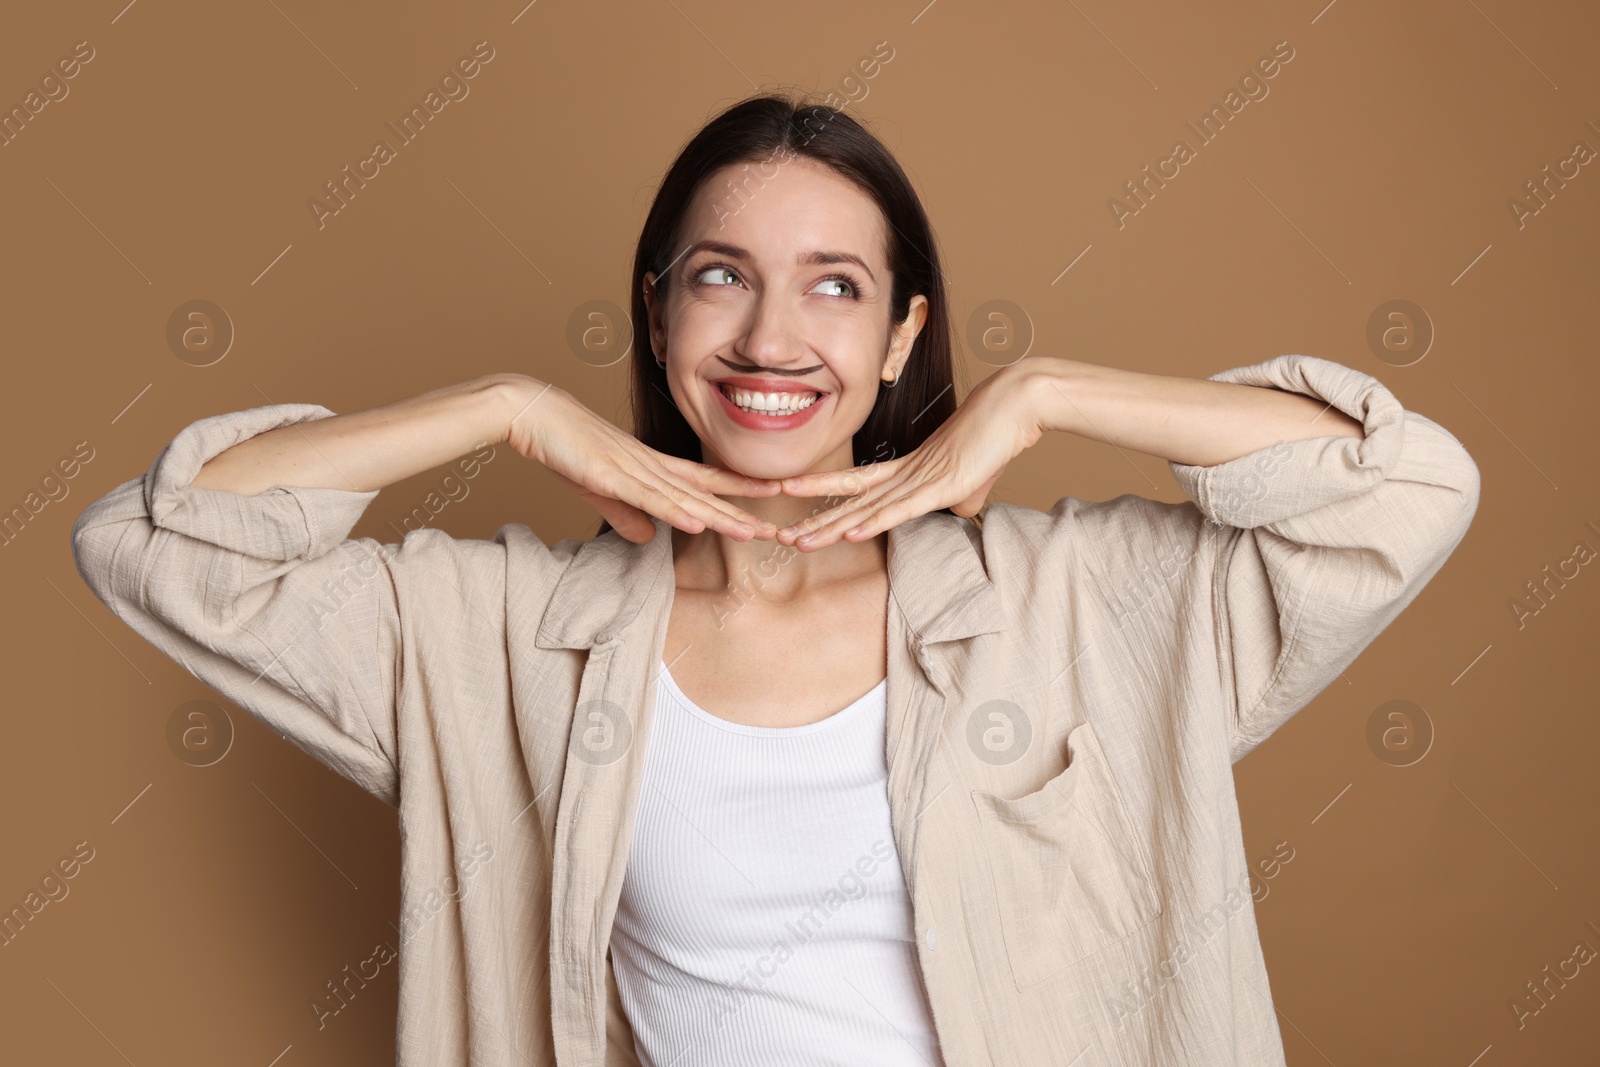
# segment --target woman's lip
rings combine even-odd
[[[724,411],[732,421],[744,428],[755,430],[785,430],[797,428],[810,420],[821,406],[827,401],[830,394],[824,393],[804,409],[792,415],[765,415],[748,412],[737,406],[730,398],[721,383],[712,382],[713,390]]]
[[[713,382],[719,386],[727,386],[752,392],[779,393],[795,392],[800,393],[816,393],[826,395],[826,391],[795,382],[787,382],[748,376],[730,376]]]

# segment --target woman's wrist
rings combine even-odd
[[[1059,358],[1040,356],[1027,356],[1006,367],[1003,372],[1015,375],[1021,408],[1041,431],[1057,431],[1076,432],[1082,421],[1081,414],[1069,398],[1079,364]]]
[[[494,416],[492,443],[499,444],[510,440],[515,426],[520,418],[524,423],[530,409],[539,398],[554,388],[551,384],[519,372],[502,372],[484,376],[481,380],[486,388],[497,400]]]

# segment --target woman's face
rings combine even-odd
[[[672,397],[702,443],[702,461],[760,478],[776,478],[853,466],[852,438],[873,409],[879,390],[901,370],[926,314],[926,297],[914,295],[903,327],[891,323],[886,222],[871,198],[823,164],[797,155],[785,163],[726,167],[704,183],[685,217],[674,262],[660,281],[652,272],[645,275],[651,344],[666,367]],[[750,175],[738,197],[727,183]]]

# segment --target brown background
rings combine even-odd
[[[1520,228],[1507,201],[1582,141],[1600,150],[1599,18],[1591,5],[1463,2],[1197,5],[911,3],[759,5],[682,0],[625,4],[322,5],[290,0],[106,3],[12,6],[0,31],[0,104],[9,110],[81,39],[96,55],[0,154],[6,358],[0,506],[10,510],[81,440],[95,456],[0,552],[7,649],[0,906],[9,911],[81,840],[96,856],[0,955],[0,1057],[13,1063],[310,1065],[393,1062],[394,965],[319,1032],[310,1005],[330,981],[396,936],[399,846],[394,813],[233,708],[236,737],[219,763],[187,766],[166,741],[175,708],[214,695],[105,611],[74,574],[67,533],[84,505],[147,468],[162,446],[194,419],[271,402],[314,402],[348,412],[494,370],[517,369],[557,383],[621,423],[623,370],[566,344],[572,311],[592,299],[626,305],[630,254],[656,183],[682,142],[720,107],[778,85],[837,91],[897,154],[925,197],[946,257],[958,330],[987,300],[1009,300],[1028,316],[1036,353],[1195,377],[1294,351],[1364,369],[1464,441],[1484,476],[1479,517],[1446,568],[1347,673],[1236,769],[1250,859],[1294,848],[1256,906],[1290,1064],[1592,1064],[1600,1034],[1600,962],[1587,965],[1519,1029],[1509,1002],[1583,941],[1600,950],[1594,670],[1600,579],[1588,565],[1520,629],[1509,602],[1581,542],[1600,550],[1593,423],[1600,163],[1590,163]],[[1012,464],[995,497],[1044,509],[1061,496],[1181,498],[1161,459],[1053,434]],[[434,522],[458,537],[490,537],[502,522],[526,522],[548,541],[591,533],[598,519],[542,470],[504,450]],[[321,230],[306,203],[482,40],[496,55],[412,144]],[[225,359],[196,367],[168,347],[167,319],[193,298],[220,305],[236,333]],[[1187,129],[1283,39],[1296,54],[1213,143],[1200,147]],[[1420,304],[1437,336],[1420,362],[1368,346],[1368,317],[1394,298]],[[1368,745],[1368,720],[1389,700],[1414,701],[1435,732],[1425,757]],[[1197,157],[1119,229],[1106,202],[1183,137]],[[442,469],[386,489],[354,532],[381,538],[441,480]],[[966,352],[967,383],[1016,354]],[[868,80],[855,67],[882,40],[895,52]]]

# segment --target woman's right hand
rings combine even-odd
[[[779,480],[750,478],[731,471],[660,453],[590,410],[565,390],[524,375],[510,377],[505,385],[511,401],[506,441],[518,454],[541,463],[596,509],[623,538],[638,544],[648,543],[656,533],[651,514],[690,534],[712,528],[737,540],[776,539],[776,527],[719,498],[716,494],[750,497],[774,496],[782,492]]]

